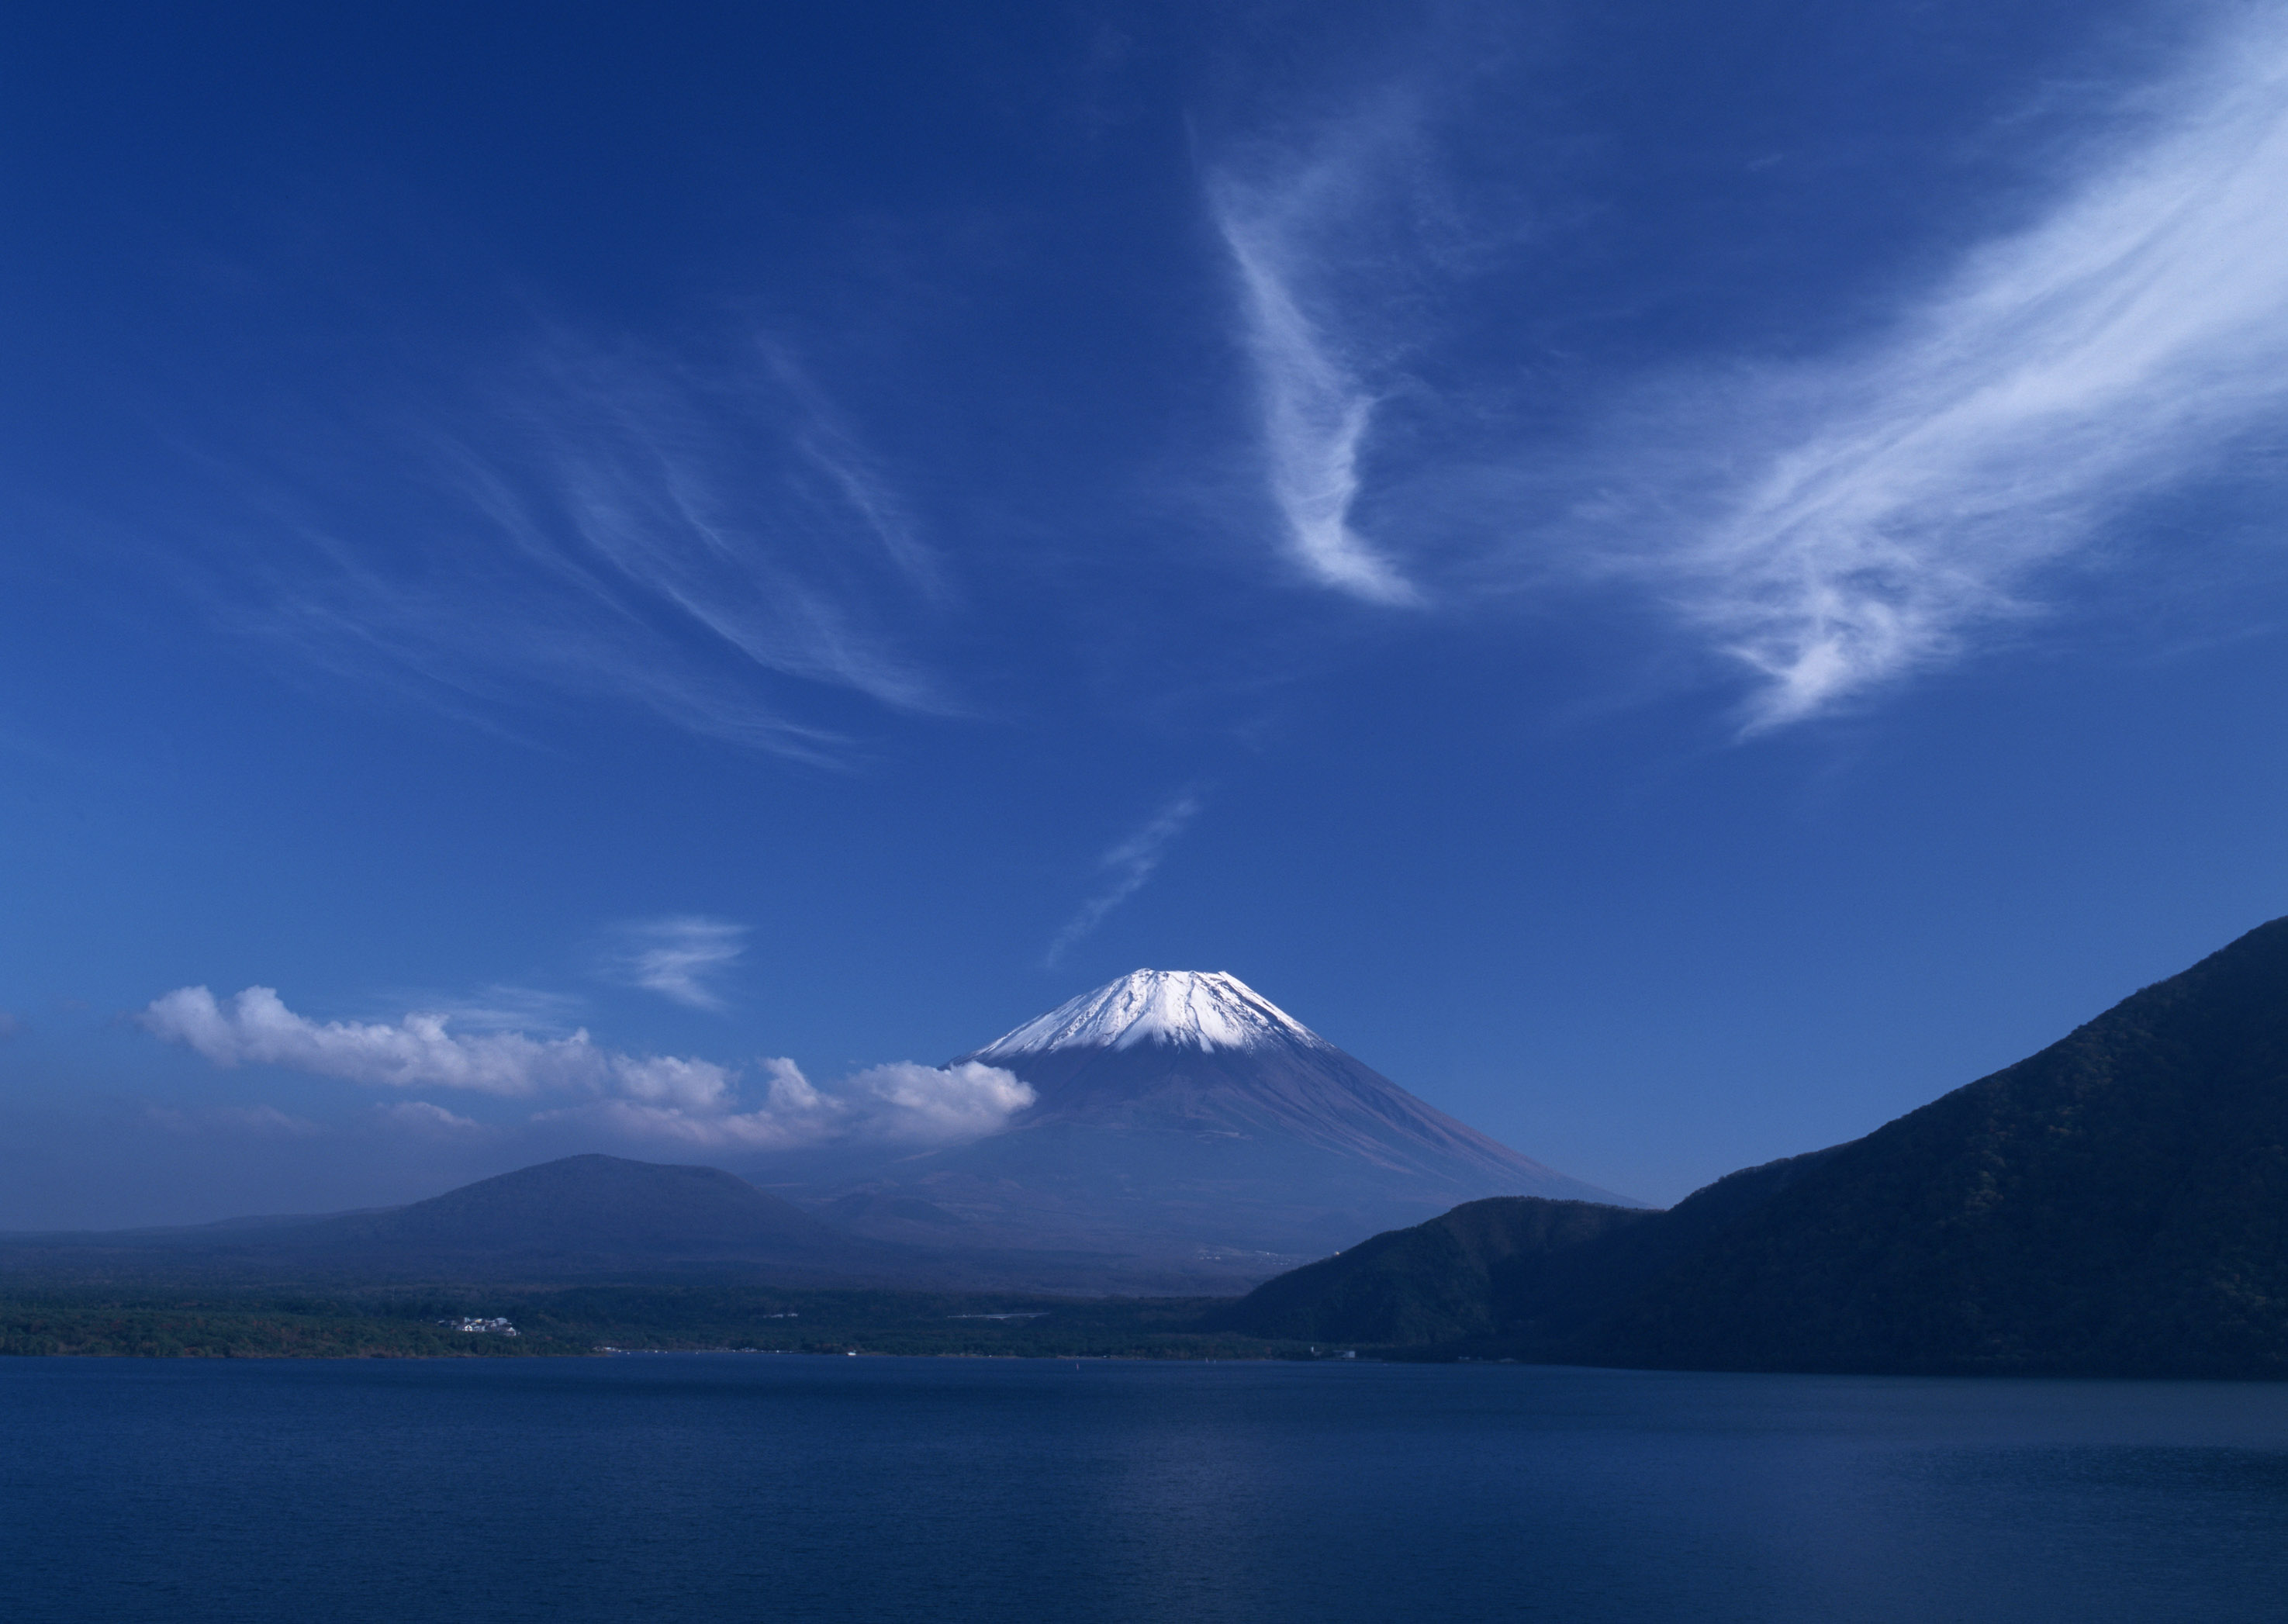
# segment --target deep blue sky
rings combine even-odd
[[[1733,1168],[1847,1138],[2029,1050],[2288,907],[2283,456],[2288,442],[2288,15],[2274,4],[1558,3],[1545,5],[16,7],[0,29],[0,1226],[158,1222],[404,1200],[574,1145],[771,1172],[771,1146],[973,1132],[1009,1102],[941,1063],[1132,967],[1226,969],[1424,1097],[1572,1175],[1662,1202]]]

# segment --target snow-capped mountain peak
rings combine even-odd
[[[1078,997],[1005,1034],[971,1058],[986,1062],[1070,1049],[1129,1049],[1146,1044],[1193,1047],[1201,1050],[1253,1050],[1297,1042],[1325,1048],[1324,1041],[1229,973],[1139,970]]]

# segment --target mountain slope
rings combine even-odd
[[[1699,1256],[1625,1305],[1593,1343],[1598,1356],[1633,1362],[1732,1367],[2288,1375],[2288,919],[2260,927],[2183,973],[2141,992],[2038,1055],[1949,1095],[1838,1151],[1812,1174],[1723,1231]]]
[[[1521,1197],[1501,1197],[1472,1201],[1412,1228],[1378,1234],[1348,1250],[1266,1282],[1243,1299],[1206,1317],[1206,1326],[1271,1337],[1384,1345],[1445,1343],[1497,1335],[1509,1329],[1505,1315],[1519,1262],[1582,1251],[1661,1216],[1643,1209]]]
[[[334,1276],[375,1279],[592,1276],[711,1269],[805,1282],[899,1280],[928,1277],[936,1266],[897,1248],[853,1237],[727,1171],[707,1167],[653,1164],[603,1155],[578,1155],[489,1178],[405,1207],[311,1217],[241,1220],[177,1229],[0,1238],[0,1270],[34,1274]]]
[[[543,1259],[608,1256],[693,1259],[724,1257],[818,1260],[846,1258],[855,1250],[849,1238],[800,1208],[719,1168],[651,1163],[599,1154],[570,1156],[480,1181],[402,1208],[321,1219],[291,1232],[290,1244],[307,1249]]]
[[[1235,1329],[1306,1326],[1323,1340],[1458,1343],[1534,1359],[1686,1368],[2288,1377],[2288,919],[2262,926],[2181,975],[2145,989],[2030,1058],[1966,1087],[1847,1145],[1731,1175],[1662,1214],[1562,1224],[1543,1202],[1479,1203],[1448,1216],[1485,1230],[1466,1248],[1427,1224],[1267,1283],[1220,1315]]]
[[[1475,1179],[1548,1194],[1617,1199],[1530,1161],[1421,1101],[1317,1035],[1227,973],[1140,970],[1081,997],[962,1058],[1008,1068],[1036,1089],[1040,1099],[1020,1121],[1025,1129],[1064,1122],[1097,1128],[1164,1129],[1292,1142],[1364,1161],[1391,1173],[1464,1183]]]
[[[969,1226],[973,1238],[1001,1246],[1073,1248],[1184,1258],[1212,1277],[1261,1278],[1282,1265],[1483,1195],[1521,1193],[1627,1204],[1620,1198],[1536,1163],[1432,1107],[1327,1042],[1227,973],[1140,970],[1094,990],[959,1058],[1007,1068],[1036,1089],[1037,1101],[1001,1133],[966,1145],[911,1158],[846,1185],[846,1192],[918,1199]],[[941,1243],[945,1232],[857,1218],[861,1232]]]
[[[1531,1198],[1496,1198],[1472,1202],[1412,1228],[1379,1234],[1347,1251],[1268,1281],[1207,1319],[1212,1327],[1260,1335],[1382,1345],[1472,1343],[1520,1357],[1560,1360],[1585,1359],[1589,1338],[1619,1305],[1696,1253],[1745,1214],[1789,1187],[1834,1153],[1819,1152],[1730,1174],[1666,1211]]]

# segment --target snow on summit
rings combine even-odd
[[[1005,1034],[972,1057],[981,1061],[1076,1048],[1130,1049],[1143,1044],[1181,1045],[1202,1049],[1251,1050],[1299,1042],[1324,1048],[1324,1041],[1229,973],[1139,970],[1078,997]]]

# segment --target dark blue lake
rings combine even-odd
[[[2288,1613],[2288,1387],[2251,1385],[1723,1376],[1476,1366],[1073,1363],[695,1355],[570,1360],[234,1362],[0,1359],[0,1614],[27,1620],[2278,1620]]]

